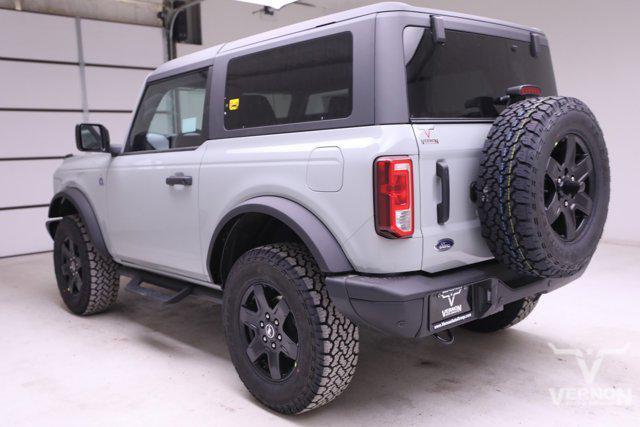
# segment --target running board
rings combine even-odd
[[[222,292],[189,282],[136,269],[125,267],[120,267],[120,273],[131,278],[125,288],[128,291],[143,297],[159,302],[164,305],[173,304],[180,302],[190,295],[218,304],[222,303]],[[158,290],[143,286],[144,283],[150,284],[156,287],[161,288],[170,292],[162,292]]]

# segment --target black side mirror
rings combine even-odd
[[[82,123],[77,125],[75,130],[76,136],[76,145],[79,151],[96,152],[103,152],[110,153],[110,140],[108,131],[102,124]]]

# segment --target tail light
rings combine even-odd
[[[518,96],[522,97],[535,96],[541,96],[542,92],[541,88],[537,86],[528,84],[511,87],[507,89],[507,96]]]
[[[412,236],[414,228],[413,173],[411,159],[405,155],[396,157],[381,157],[376,160],[374,170],[376,232],[381,235],[390,238],[399,238]]]

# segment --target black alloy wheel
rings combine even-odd
[[[305,247],[295,242],[270,244],[250,249],[235,261],[224,283],[222,312],[226,337],[232,362],[245,386],[259,401],[275,411],[285,414],[296,414],[323,406],[337,397],[347,388],[355,372],[359,350],[358,327],[339,312],[330,299],[321,273],[313,257]]]
[[[593,201],[596,197],[595,174],[590,152],[587,145],[581,137],[576,134],[568,134],[556,143],[547,164],[544,188],[545,207],[547,219],[549,224],[561,239],[569,241],[575,240],[585,228],[593,209]]]
[[[61,246],[61,271],[67,291],[72,294],[76,295],[81,291],[83,283],[83,272],[80,249],[77,243],[73,241],[71,237],[65,237]]]
[[[289,377],[296,366],[298,354],[298,337],[295,319],[286,300],[277,290],[263,283],[256,283],[245,292],[240,309],[239,318],[244,328],[244,336],[247,356],[258,372],[268,380],[281,381]]]

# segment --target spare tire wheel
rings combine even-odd
[[[484,145],[478,180],[476,184],[478,210],[483,236],[496,259],[514,270],[535,277],[564,277],[576,273],[588,263],[595,250],[602,233],[608,210],[610,173],[607,151],[601,130],[593,114],[585,104],[577,99],[565,97],[537,97],[515,103],[507,107],[494,122]]]

